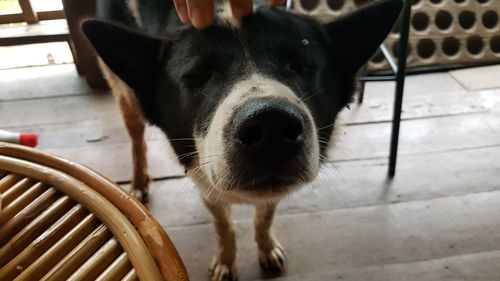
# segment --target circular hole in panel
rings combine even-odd
[[[420,40],[417,46],[417,52],[420,58],[427,59],[433,56],[436,50],[436,44],[430,39],[424,39]]]
[[[447,11],[441,10],[436,14],[435,19],[435,23],[437,27],[441,30],[447,30],[451,25],[453,21],[453,17],[452,14]]]
[[[319,4],[319,0],[302,0],[300,1],[301,5],[305,10],[310,11],[314,10],[318,5]]]
[[[399,41],[396,41],[392,46],[392,52],[396,59],[399,57]],[[407,49],[407,56],[410,55],[412,48],[411,44],[408,44]]]
[[[453,37],[447,37],[443,40],[442,45],[442,50],[445,55],[450,56],[450,57],[455,55],[458,54],[458,53],[460,49],[460,42],[457,38]]]
[[[476,18],[474,12],[466,10],[467,11],[464,11],[460,12],[459,17],[459,23],[462,28],[468,30],[466,29],[471,29],[474,25],[476,21]]]
[[[463,4],[467,2],[467,0],[454,0],[455,3],[459,4]]]
[[[483,26],[489,29],[492,29],[497,26],[498,22],[498,16],[496,12],[492,10],[487,10],[482,16],[482,20]]]
[[[478,36],[472,36],[467,39],[467,42],[466,46],[469,53],[473,55],[477,55],[481,53],[483,51],[484,47],[484,42],[482,38]]]
[[[420,0],[412,0],[412,5],[415,6],[419,4],[420,2]]]
[[[500,55],[500,35],[496,35],[491,38],[490,44],[490,48],[492,51],[493,52],[499,55]]]
[[[341,10],[345,3],[345,1],[343,0],[328,0],[327,3],[329,8],[335,11]]]
[[[369,3],[371,1],[369,0],[354,0],[354,3],[356,7],[360,7],[365,5]]]
[[[435,5],[438,5],[444,2],[443,0],[430,0],[431,3]]]
[[[427,29],[429,25],[429,19],[428,15],[422,12],[418,12],[414,14],[412,18],[412,25],[415,30],[419,31],[423,31]]]
[[[491,1],[489,0],[477,0],[477,2],[481,4],[485,4]]]
[[[377,64],[383,62],[384,60],[384,56],[380,49],[372,56],[373,57],[369,60],[372,62]]]

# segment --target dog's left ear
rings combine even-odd
[[[166,47],[164,40],[146,35],[130,29],[126,27],[119,26],[111,23],[94,20],[87,20],[82,23],[82,29],[85,34],[92,44],[100,57],[112,71],[133,89],[141,89],[153,84],[162,62],[162,57],[165,51]]]
[[[361,8],[352,14],[344,18],[324,25],[328,35],[331,40],[334,50],[334,54],[338,60],[346,70],[355,72],[364,64],[368,61],[387,36],[394,25],[400,13],[402,6],[402,0],[381,0]]]

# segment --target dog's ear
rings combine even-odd
[[[332,42],[336,57],[348,71],[357,71],[375,52],[387,36],[394,25],[400,13],[402,6],[402,0],[381,0],[361,8],[350,15],[346,17],[324,25],[328,35]]]
[[[112,71],[133,89],[141,89],[153,84],[157,72],[161,66],[161,58],[166,47],[165,42],[158,38],[154,38],[137,32],[128,28],[119,26],[111,23],[94,20],[87,20],[82,23],[82,29],[94,47],[100,57]]]

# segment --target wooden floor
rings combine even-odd
[[[393,86],[388,82],[367,85],[364,104],[354,104],[342,114],[343,127],[329,164],[324,167],[316,182],[282,202],[275,224],[275,231],[287,251],[290,266],[285,275],[278,277],[265,274],[258,266],[256,248],[253,241],[252,210],[249,206],[234,206],[238,237],[238,268],[241,281],[274,278],[278,280],[440,281],[447,280],[500,281],[500,65],[446,73],[412,76],[407,79],[397,174],[392,181],[386,178]],[[130,180],[130,162],[129,141],[116,107],[109,93],[91,91],[77,75],[73,65],[56,65],[43,67],[25,68],[0,71],[0,129],[36,132],[41,136],[39,148],[87,165],[126,187]],[[182,169],[169,157],[170,149],[157,129],[150,128],[147,133],[151,171],[155,179],[152,187],[150,208],[172,238],[185,262],[192,280],[208,280],[207,269],[215,245],[214,234],[207,211],[203,207],[192,183],[182,176]]]

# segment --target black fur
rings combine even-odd
[[[161,36],[153,37],[105,22],[88,21],[83,24],[84,31],[105,63],[122,79],[134,89],[145,115],[150,122],[158,126],[165,132],[177,154],[182,155],[195,150],[194,142],[190,140],[196,133],[204,134],[218,104],[227,94],[232,85],[245,78],[252,72],[275,78],[289,87],[307,104],[319,129],[321,155],[325,153],[326,143],[330,137],[335,119],[339,111],[351,100],[354,76],[360,66],[367,61],[386,37],[397,18],[402,5],[401,0],[382,0],[360,10],[354,14],[336,22],[323,25],[309,17],[291,13],[278,8],[261,7],[252,15],[244,18],[240,28],[235,28],[221,21],[201,31],[188,27],[178,27],[165,30]],[[194,156],[180,158],[181,163],[189,167]],[[157,34],[159,27],[154,31],[149,34]]]

